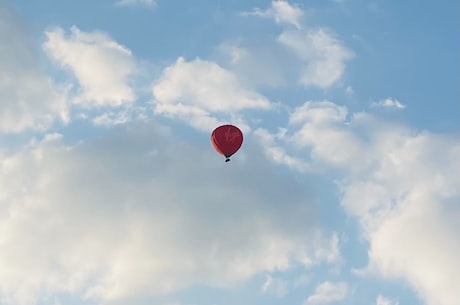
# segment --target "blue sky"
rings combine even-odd
[[[163,1],[159,0],[49,1],[2,1],[0,8],[0,304],[202,305],[259,304],[314,305],[330,304],[357,305],[456,305],[459,299],[460,263],[458,259],[460,220],[460,140],[459,136],[460,94],[460,6],[454,1],[423,2],[338,0],[322,1]],[[244,145],[228,164],[214,151],[208,139],[212,130],[224,122],[238,125],[245,133]]]

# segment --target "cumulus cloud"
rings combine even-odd
[[[199,59],[187,62],[184,58],[179,58],[174,64],[166,68],[161,76],[153,85],[152,89],[155,105],[155,112],[187,120],[193,126],[208,131],[218,123],[218,115],[233,113],[246,109],[268,109],[272,108],[270,101],[263,96],[241,84],[233,73],[221,67],[216,63]]]
[[[256,146],[248,145],[228,167],[207,145],[206,149],[175,138],[169,130],[161,126],[128,124],[114,132],[98,139],[68,147],[61,143],[59,134],[48,136],[46,140],[33,144],[14,154],[2,153],[0,167],[1,200],[0,223],[0,296],[3,304],[32,304],[36,301],[60,295],[72,294],[82,302],[103,301],[105,305],[117,300],[127,300],[135,296],[159,295],[198,285],[229,287],[262,272],[281,271],[296,265],[322,261],[329,262],[331,255],[325,250],[335,243],[318,231],[313,222],[311,205],[304,187],[276,173],[260,155]]]
[[[344,282],[334,282],[326,281],[319,284],[315,289],[314,294],[308,297],[304,303],[305,305],[328,304],[334,302],[342,300],[346,298],[348,294],[348,285]]]
[[[256,16],[266,18],[270,18],[274,19],[276,23],[283,24],[289,24],[293,25],[297,28],[301,28],[300,20],[303,15],[303,11],[298,7],[291,5],[288,1],[278,0],[276,1],[272,1],[270,9],[262,10],[257,8],[250,12],[244,12],[243,15],[250,16]]]
[[[50,127],[53,122],[57,120],[68,122],[68,111],[64,88],[57,87],[47,75],[40,58],[42,58],[39,48],[33,44],[32,39],[17,15],[6,6],[0,4],[0,109],[0,133],[16,133],[28,130],[45,130]]]
[[[363,147],[357,136],[346,130],[346,121],[349,115],[346,107],[338,105],[332,102],[326,100],[324,101],[307,101],[303,105],[296,107],[289,117],[289,126],[283,128],[276,134],[272,134],[265,130],[259,129],[256,133],[266,145],[266,152],[275,162],[286,165],[301,172],[321,172],[324,168],[324,164],[339,166],[344,166],[358,160],[362,161]],[[297,156],[294,156],[289,153],[297,151]]]
[[[304,66],[301,72],[300,83],[306,86],[317,86],[321,88],[328,88],[340,80],[345,70],[345,63],[354,56],[352,51],[345,47],[341,41],[336,38],[330,31],[324,28],[317,29],[295,30],[285,31],[278,36],[279,42],[293,51],[299,59],[303,62]]]
[[[382,169],[370,177],[370,183],[374,185],[376,178],[380,181],[379,185],[390,189],[382,201],[374,211],[365,211],[365,214],[360,216],[365,221],[371,243],[369,253],[370,262],[369,269],[377,272],[387,278],[406,278],[425,300],[429,304],[453,305],[458,302],[460,295],[456,285],[460,279],[460,264],[455,254],[460,250],[460,244],[457,233],[460,228],[460,210],[457,203],[460,198],[460,193],[454,184],[459,178],[460,163],[458,155],[460,148],[453,140],[444,142],[430,135],[421,135],[409,140],[383,164]],[[354,191],[358,182],[349,185],[349,189]],[[433,145],[440,145],[440,149],[433,149]],[[369,196],[367,189],[363,189],[365,196]],[[418,162],[428,162],[424,167]],[[377,198],[369,198],[375,202]],[[347,200],[344,204],[352,204]]]
[[[284,148],[299,145],[304,147],[311,167],[320,164],[323,171],[327,168],[340,170],[341,175],[339,187],[341,193],[340,200],[347,213],[356,217],[369,244],[369,263],[363,275],[375,274],[388,279],[405,279],[427,304],[454,305],[460,298],[456,283],[460,282],[460,264],[454,253],[460,252],[460,244],[457,233],[460,229],[460,209],[456,203],[460,200],[460,192],[455,182],[460,180],[460,147],[457,134],[444,135],[427,132],[416,132],[405,126],[383,121],[367,113],[347,114],[347,108],[330,102],[317,102],[307,102],[292,113],[289,125],[282,138],[278,137]]]
[[[130,85],[130,79],[137,71],[135,61],[130,50],[112,39],[107,34],[100,32],[84,32],[80,30],[75,26],[71,26],[70,35],[66,35],[65,31],[61,28],[55,28],[45,33],[47,38],[44,44],[44,48],[51,58],[74,75],[78,83],[77,89],[77,94],[73,100],[74,103],[84,107],[105,106],[120,106],[126,104],[131,104],[135,99],[135,94]]]
[[[354,133],[345,130],[348,111],[345,106],[340,106],[329,101],[307,101],[301,106],[297,107],[291,115],[289,121],[292,133],[289,137],[289,141],[294,143],[294,146],[310,150],[310,156],[313,162],[317,164],[325,163],[340,166],[344,166],[351,163],[355,164],[362,159],[362,144]]]
[[[382,146],[374,152],[380,152],[375,167],[357,177],[350,177],[342,184],[343,194],[342,203],[349,212],[358,217],[370,243],[368,272],[374,272],[388,279],[405,278],[428,304],[454,305],[460,297],[459,291],[454,286],[460,279],[460,264],[454,253],[460,252],[460,244],[456,233],[460,228],[460,208],[455,204],[460,198],[460,192],[454,183],[460,178],[460,166],[458,137],[437,135],[426,132],[412,135],[399,130],[398,135],[383,134],[377,142]]]

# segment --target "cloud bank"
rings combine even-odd
[[[340,202],[348,213],[359,221],[364,236],[369,242],[369,263],[363,275],[378,275],[388,279],[405,279],[428,304],[454,305],[460,297],[454,283],[460,282],[460,265],[455,255],[460,249],[457,233],[460,228],[460,209],[456,203],[460,198],[460,192],[455,184],[460,178],[460,150],[458,135],[444,135],[427,132],[415,132],[405,126],[383,121],[367,113],[348,114],[347,108],[328,101],[310,101],[299,107],[291,114],[290,123],[285,132],[275,138],[293,151],[303,149],[308,168],[313,170],[320,167],[338,171],[338,186],[341,192]],[[295,169],[296,165],[288,162],[267,151],[275,161],[286,164]]]
[[[336,254],[332,253],[326,236],[319,232],[312,217],[314,210],[308,199],[309,195],[301,185],[277,174],[267,161],[256,157],[258,148],[252,147],[229,167],[208,149],[177,138],[166,128],[156,125],[138,125],[132,124],[97,139],[70,147],[63,145],[59,135],[49,136],[15,154],[3,154],[0,166],[0,182],[4,187],[0,197],[2,204],[0,235],[0,287],[3,304],[30,304],[53,295],[79,294],[85,302],[100,300],[107,304],[120,300],[131,300],[137,296],[159,295],[198,285],[228,287],[240,283],[261,272],[282,271],[297,265],[310,266],[315,263],[333,261]],[[264,181],[258,178],[263,171]]]
[[[0,7],[0,62],[0,133],[18,133],[30,130],[37,130],[42,131],[48,129],[55,121],[68,122],[68,110],[65,89],[58,87],[48,75],[43,63],[36,59],[43,57],[39,48],[33,44],[32,36],[14,12],[5,7]]]

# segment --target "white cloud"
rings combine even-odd
[[[345,90],[345,94],[349,96],[353,95],[354,93],[354,91],[352,87],[351,86],[347,86]]]
[[[353,133],[349,132],[345,129],[348,112],[346,107],[335,104],[329,101],[321,101],[317,102],[309,101],[298,107],[297,107],[290,117],[289,121],[291,128],[294,132],[290,137],[289,141],[293,142],[298,147],[303,147],[311,150],[311,159],[317,163],[325,163],[336,165],[346,165],[356,161],[362,161],[362,145],[359,140]]]
[[[338,236],[336,232],[331,236],[330,240],[326,241],[325,245],[321,247],[316,247],[315,250],[315,255],[316,261],[324,261],[330,263],[335,263],[339,262],[340,258],[340,250],[339,243],[340,241]]]
[[[365,146],[356,135],[346,129],[348,116],[348,111],[346,107],[335,104],[329,101],[308,101],[293,110],[290,116],[288,128],[281,128],[277,134],[270,134],[267,130],[259,129],[255,132],[261,139],[266,147],[266,152],[274,162],[286,165],[300,172],[323,172],[325,166],[346,166],[351,163],[355,164],[355,171],[367,165],[367,161],[362,157],[368,153],[363,151]],[[297,152],[295,157],[291,152]],[[366,116],[362,116],[364,121]]]
[[[275,58],[269,61],[270,57],[261,50],[255,49],[249,51],[245,49],[245,53],[237,52],[238,56],[233,57],[233,64],[241,71],[248,71],[242,66],[235,64],[235,60],[240,61],[241,65],[248,64],[252,67],[261,68],[263,81],[271,85],[278,85],[283,83],[279,78],[291,77],[292,70],[296,71],[298,81],[304,86],[316,86],[322,88],[327,88],[338,82],[342,77],[345,71],[345,63],[354,57],[354,53],[350,50],[329,30],[323,27],[318,28],[302,27],[300,20],[304,13],[302,9],[291,5],[286,1],[273,1],[271,7],[265,11],[258,9],[243,15],[253,15],[261,17],[273,18],[278,24],[295,24],[295,29],[284,29],[277,39],[278,44],[267,48],[273,52]],[[226,49],[235,56],[235,50],[243,50],[240,48]],[[296,58],[296,63],[292,62],[293,53]],[[283,47],[285,52],[278,50],[277,47]],[[280,71],[274,71],[272,65]],[[258,58],[259,52],[262,58]]]
[[[286,59],[285,49],[283,50],[271,40],[263,44],[259,42],[256,44],[245,44],[241,41],[225,41],[216,48],[222,57],[222,62],[227,64],[230,68],[237,76],[240,81],[245,84],[249,84],[255,87],[262,86],[279,87],[277,86],[286,85],[286,77],[289,73],[285,70],[289,65]]]
[[[376,305],[399,305],[399,302],[392,300],[381,295],[378,295],[377,299],[376,300]]]
[[[138,6],[155,7],[156,5],[156,1],[154,0],[120,0],[116,2],[117,7],[118,6],[124,7],[129,6]]]
[[[258,137],[265,148],[265,152],[273,161],[277,163],[286,165],[291,168],[297,171],[302,172],[306,172],[310,167],[308,163],[303,160],[303,158],[297,158],[288,154],[286,150],[279,146],[275,141],[279,138],[283,138],[283,134],[282,132],[275,135],[270,134],[267,130],[259,128],[253,132]]]
[[[289,24],[293,25],[297,28],[301,28],[300,20],[303,15],[303,11],[299,8],[288,3],[288,1],[278,0],[276,1],[272,1],[271,6],[269,9],[263,11],[259,9],[255,9],[255,10],[251,12],[246,12],[242,15],[252,16],[256,16],[266,18],[270,18],[274,19],[276,23],[283,24]]]
[[[372,108],[381,108],[396,109],[400,110],[406,108],[406,105],[402,104],[402,103],[395,99],[389,98],[373,103],[371,105]]]
[[[345,299],[348,294],[348,285],[344,282],[334,282],[326,281],[319,284],[315,289],[314,294],[308,297],[304,303],[306,305],[327,304]]]
[[[39,59],[41,57],[40,50],[32,43],[33,39],[29,35],[24,26],[16,15],[6,7],[0,7],[0,63],[0,133],[16,133],[28,130],[47,130],[55,120],[59,119],[64,122],[68,122],[68,112],[64,89],[58,88],[46,74]]]
[[[316,125],[323,125],[333,123],[340,123],[344,122],[348,113],[346,107],[335,104],[329,101],[307,101],[301,106],[297,107],[290,117],[289,120],[291,124],[308,123],[313,123]]]
[[[362,138],[363,130],[370,133],[368,139],[378,135],[383,128],[389,134],[385,136],[390,138],[399,134],[403,137],[408,131],[395,130],[399,127],[390,124],[379,127],[372,122],[377,119],[366,113],[357,113],[349,114],[347,108],[329,101],[324,101],[307,101],[303,105],[296,107],[290,115],[288,126],[279,130],[283,131],[274,135],[267,132],[258,134],[269,144],[270,149],[282,149],[287,158],[291,152],[297,152],[297,157],[299,164],[306,164],[302,169],[315,172],[330,168],[348,169],[352,172],[360,172],[368,168],[375,160],[377,150],[385,149],[386,142],[378,143],[375,148]],[[370,129],[368,124],[372,125]],[[389,140],[385,138],[381,140]]]
[[[245,109],[269,109],[273,107],[269,100],[256,92],[244,87],[238,80],[235,75],[215,63],[198,59],[188,62],[184,58],[179,58],[174,65],[167,67],[158,81],[154,84],[152,89],[155,102],[155,112],[157,113],[185,119],[193,126],[207,131],[216,126],[219,121],[215,116],[232,114]]]
[[[282,279],[274,278],[271,276],[267,276],[267,277],[264,283],[261,288],[262,293],[273,295],[277,297],[281,297],[285,296],[288,292],[288,282]]]
[[[48,140],[37,143],[13,155],[2,153],[0,165],[1,205],[0,222],[0,289],[3,304],[32,304],[37,300],[70,293],[83,302],[102,301],[107,305],[113,300],[128,300],[134,296],[139,297],[173,292],[194,285],[229,287],[261,272],[281,271],[304,262],[320,261],[329,262],[331,256],[325,250],[317,249],[330,247],[333,242],[315,229],[305,189],[295,182],[275,174],[255,146],[248,145],[232,162],[231,167],[216,155],[209,144],[204,149],[182,141],[160,126],[130,124],[101,138],[69,148],[59,142],[59,136],[48,136]]]
[[[321,88],[328,88],[337,82],[342,76],[345,70],[345,62],[354,56],[352,52],[347,48],[325,28],[313,29],[284,31],[278,38],[279,42],[292,50],[304,64],[300,79],[301,84],[308,86],[317,86]]]
[[[460,263],[455,254],[460,251],[460,244],[457,233],[460,229],[460,210],[456,204],[460,198],[460,192],[454,183],[460,179],[460,164],[458,138],[427,133],[407,135],[401,139],[395,137],[386,143],[385,149],[380,151],[378,167],[361,176],[351,179],[343,185],[343,204],[349,212],[359,218],[370,243],[368,272],[374,272],[388,279],[405,278],[428,304],[453,305],[460,299],[460,293],[454,283],[460,282]]]
[[[105,106],[118,106],[131,103],[135,100],[135,94],[129,83],[130,77],[136,73],[136,65],[131,52],[128,48],[117,43],[104,33],[98,32],[82,32],[74,25],[70,30],[70,36],[66,37],[64,30],[60,28],[56,28],[46,32],[47,41],[44,44],[44,48],[52,59],[53,59],[65,68],[72,72],[78,82],[78,93],[73,102],[84,107]]]
[[[415,132],[409,128],[380,120],[370,114],[362,113],[347,114],[346,108],[329,102],[308,102],[292,113],[289,127],[282,138],[278,138],[284,149],[290,152],[289,146],[302,145],[310,152],[310,167],[320,167],[323,171],[331,168],[340,170],[341,176],[339,185],[341,193],[340,200],[346,211],[358,219],[364,236],[369,243],[369,264],[363,275],[375,274],[388,279],[405,279],[427,304],[454,305],[460,298],[460,291],[455,287],[460,281],[460,262],[455,254],[460,252],[458,233],[460,229],[460,209],[456,203],[460,200],[460,191],[455,183],[460,180],[460,148],[458,135],[445,135],[426,132]]]
[[[129,107],[116,111],[109,111],[96,116],[91,121],[96,125],[104,126],[108,127],[121,124],[125,124],[131,121],[136,120],[146,121],[148,119],[147,110],[143,107]],[[82,118],[85,119],[85,117]]]
[[[303,11],[297,7],[291,5],[286,1],[278,0],[280,1],[272,1],[272,7],[273,17],[277,23],[283,23],[292,24],[299,28],[300,28],[300,20],[303,15]]]

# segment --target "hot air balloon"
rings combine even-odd
[[[237,152],[240,148],[243,142],[243,135],[241,131],[238,127],[231,125],[226,125],[218,126],[212,133],[211,138],[211,142],[215,150],[226,158],[226,162],[230,161],[230,157]]]

